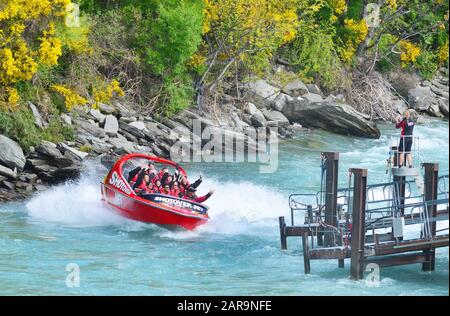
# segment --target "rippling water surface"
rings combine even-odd
[[[449,295],[448,248],[437,250],[436,272],[420,273],[420,264],[382,269],[380,286],[372,287],[363,281],[357,282],[349,280],[349,263],[344,270],[338,268],[336,261],[312,261],[312,274],[304,275],[300,239],[288,239],[289,250],[281,252],[279,243],[278,216],[288,214],[288,194],[296,192],[315,192],[320,187],[320,151],[340,151],[340,186],[348,186],[348,167],[363,167],[369,169],[369,183],[388,181],[385,171],[391,137],[399,131],[382,125],[383,136],[378,141],[333,135],[325,132],[314,131],[295,140],[282,141],[279,147],[279,167],[274,174],[261,174],[257,165],[216,163],[187,165],[187,169],[192,178],[202,173],[205,179],[199,193],[206,193],[209,188],[216,188],[215,194],[209,201],[211,221],[194,232],[171,232],[158,227],[129,221],[103,208],[100,202],[99,183],[107,170],[94,161],[87,164],[87,170],[79,181],[57,186],[22,203],[4,204],[0,206],[0,295],[26,294],[47,295],[63,294],[114,295],[128,294],[159,295]],[[439,162],[441,173],[448,173],[449,159],[449,137],[448,122],[435,122],[425,126],[417,126],[416,133],[421,139],[422,161]],[[80,287],[67,287],[66,280],[71,262],[80,267]]]

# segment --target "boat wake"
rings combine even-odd
[[[256,227],[273,226],[277,217],[284,214],[287,208],[286,199],[283,195],[266,187],[247,182],[241,182],[237,183],[229,182],[222,183],[215,179],[205,179],[199,190],[198,194],[205,194],[211,188],[215,188],[216,192],[206,203],[210,208],[210,221],[193,232],[172,232],[164,230],[158,230],[163,237],[184,238],[191,238],[199,235],[215,233],[224,234],[250,234]],[[86,164],[86,170],[78,181],[69,182],[52,188],[37,195],[26,203],[27,212],[31,220],[58,223],[67,226],[82,227],[118,225],[125,230],[134,230],[147,229],[152,225],[135,222],[119,216],[103,206],[101,202],[100,183],[105,171],[99,164],[92,162]]]

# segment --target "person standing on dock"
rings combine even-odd
[[[415,122],[411,119],[411,115],[409,111],[410,110],[406,110],[402,116],[399,115],[396,120],[396,128],[402,128],[398,151],[399,155],[398,165],[400,169],[404,164],[405,155],[406,155],[406,159],[410,168],[413,168],[412,161],[411,151],[413,140],[413,133]]]

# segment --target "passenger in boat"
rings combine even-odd
[[[145,188],[145,193],[147,194],[151,194],[156,193],[154,185],[152,181],[150,181],[147,185],[146,190]]]
[[[404,164],[404,158],[405,154],[410,169],[413,167],[412,162],[411,150],[413,142],[413,132],[415,124],[411,117],[410,113],[407,109],[402,116],[398,116],[396,120],[396,128],[401,128],[401,136],[398,149],[399,155],[399,159],[398,163],[400,169]]]
[[[212,188],[206,195],[199,197],[194,193],[197,191],[195,188],[190,187],[187,191],[187,193],[183,198],[188,200],[192,200],[193,202],[202,203],[204,202],[212,196],[214,192],[214,191]]]
[[[200,174],[199,179],[198,179],[192,184],[190,184],[186,176],[183,175],[181,179],[180,186],[180,190],[182,191],[183,195],[189,187],[195,188],[196,190],[201,183],[202,181],[202,177]]]
[[[138,179],[138,181],[134,184],[133,189],[134,190],[136,194],[142,194],[146,193],[146,192],[148,185],[152,183],[150,180],[150,176],[149,175],[144,173],[142,177],[142,179]]]
[[[175,181],[172,186],[171,193],[172,196],[179,198],[183,195],[182,194],[180,190],[178,182]]]
[[[171,195],[171,190],[169,185],[168,184],[163,187],[163,191],[162,194],[169,195]]]
[[[155,193],[163,193],[163,191],[164,191],[160,180],[158,178],[155,182]]]

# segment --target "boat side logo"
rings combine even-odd
[[[126,193],[127,194],[131,194],[131,190],[130,190],[125,182],[119,175],[116,171],[114,171],[111,176],[109,180],[109,183],[120,190]]]

